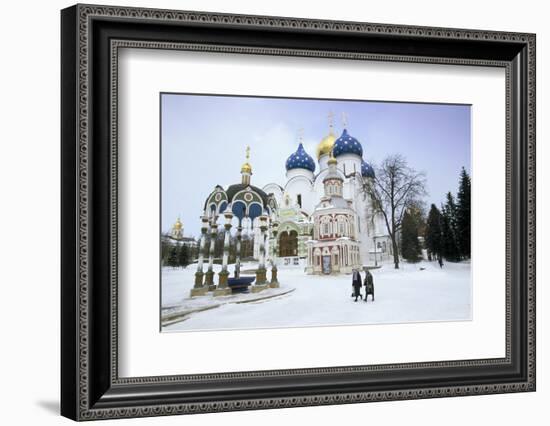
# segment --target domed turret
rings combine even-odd
[[[316,155],[317,153],[317,159],[320,159],[322,156],[327,155],[330,153],[336,140],[336,136],[334,135],[332,129],[332,125],[331,127],[328,135],[323,138],[318,145]]]
[[[172,228],[171,235],[170,233],[171,238],[175,239],[176,240],[181,240],[183,237],[183,224],[180,219],[180,217],[178,217]]]
[[[241,168],[242,184],[247,185],[251,184],[250,183],[250,178],[252,174],[252,167],[250,163],[249,164],[250,154],[250,148],[248,145],[246,148],[246,160],[243,164]]]
[[[318,145],[316,151],[317,159],[320,160],[324,155],[329,155],[332,150],[335,140],[336,142],[336,137],[333,131],[333,118],[334,116],[332,112],[328,113],[329,131],[328,135],[323,138]]]
[[[357,139],[348,134],[347,129],[344,129],[342,135],[335,141],[333,149],[333,156],[337,157],[344,154],[354,154],[360,157],[363,155],[363,150],[361,145]]]
[[[367,161],[362,160],[361,167],[361,173],[363,177],[372,178],[376,177],[375,176],[374,170],[371,165],[366,162]]]
[[[242,165],[241,169],[241,173],[246,173],[250,174],[252,173],[252,169],[250,164],[247,162],[246,162]]]
[[[294,169],[306,169],[314,173],[316,167],[313,159],[305,150],[301,141],[297,149],[294,153],[290,155],[286,161],[286,170],[288,171]]]

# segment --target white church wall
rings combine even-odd
[[[347,176],[355,172],[360,174],[361,170],[361,161],[362,161],[360,157],[354,154],[342,154],[337,157],[338,163],[338,169]]]
[[[319,203],[321,198],[324,194],[324,186],[322,181],[328,170],[329,169],[325,169],[318,174],[313,185],[314,199],[314,205],[315,207]]]
[[[274,183],[270,183],[266,185],[261,189],[267,194],[273,194],[276,200],[278,205],[281,205],[282,200],[283,190],[278,184]]]
[[[352,178],[348,178],[344,180],[343,191],[343,196],[344,198],[353,200],[354,204],[354,206],[357,204],[358,194],[361,188],[356,181],[356,179]]]
[[[311,181],[313,181],[314,176],[313,172],[310,171],[306,169],[298,168],[300,169],[292,169],[287,171],[286,174],[287,181],[288,181],[295,177],[303,177],[310,180]]]
[[[315,205],[315,196],[312,190],[312,180],[303,175],[295,175],[290,178],[285,186],[285,191],[290,195],[292,204],[297,206],[298,202],[298,195],[301,195],[301,207],[306,213],[311,214]]]

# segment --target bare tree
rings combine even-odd
[[[425,173],[419,172],[408,166],[406,159],[401,155],[397,154],[386,157],[379,167],[375,167],[374,177],[365,183],[365,188],[372,201],[374,211],[381,214],[384,218],[388,233],[391,238],[395,268],[399,269],[398,235],[406,209],[420,204],[421,198],[426,195],[425,182]]]

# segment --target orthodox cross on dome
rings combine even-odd
[[[343,112],[342,113],[342,123],[344,128],[346,128],[348,124],[348,117],[347,113]]]
[[[304,129],[302,128],[301,127],[298,131],[299,144],[300,143],[304,142],[303,141],[304,133]]]
[[[331,111],[330,110],[327,116],[329,125],[329,129],[332,131],[334,119],[334,113]]]
[[[252,168],[249,162],[250,156],[250,148],[248,145],[246,148],[246,160],[244,164],[242,165],[241,170],[242,180],[242,184],[249,185],[250,183],[250,176],[252,173]]]

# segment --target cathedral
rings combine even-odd
[[[374,177],[374,170],[363,158],[363,146],[345,127],[338,138],[330,122],[328,133],[317,145],[316,160],[306,152],[301,141],[296,151],[286,159],[286,182],[282,186],[275,183],[266,184],[262,190],[274,197],[279,206],[277,218],[279,224],[278,241],[272,241],[279,248],[274,254],[281,264],[302,264],[310,274],[333,273],[350,273],[351,269],[374,264],[390,255],[391,246],[382,215],[373,213],[372,204],[365,190],[365,183]]]
[[[205,200],[203,212],[199,256],[196,278],[196,287],[213,286],[213,237],[222,231],[225,235],[225,247],[222,268],[223,280],[228,275],[227,254],[234,234],[236,258],[235,276],[239,277],[240,270],[241,242],[243,232],[253,236],[254,258],[258,260],[257,284],[269,284],[266,273],[269,264],[276,271],[277,267],[301,267],[309,274],[328,274],[351,273],[352,269],[373,265],[390,255],[391,246],[382,215],[374,212],[365,188],[368,179],[374,179],[374,170],[363,158],[363,148],[359,140],[350,134],[345,125],[339,137],[335,133],[333,126],[330,121],[328,132],[320,141],[316,150],[316,159],[307,153],[300,138],[296,151],[290,154],[281,166],[286,168],[286,181],[282,184],[274,182],[259,187],[251,183],[252,167],[249,161],[250,155],[248,147],[246,161],[241,168],[241,181],[225,188],[218,184]]]

